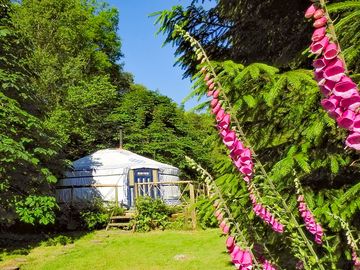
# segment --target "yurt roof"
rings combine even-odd
[[[164,170],[171,170],[178,171],[178,168],[171,165],[166,164],[144,157],[136,154],[130,151],[122,149],[106,149],[102,150],[99,150],[89,155],[79,159],[73,162],[73,167],[75,171],[99,169],[103,170],[108,169],[125,168],[129,169],[146,168],[150,168]]]

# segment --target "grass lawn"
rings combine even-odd
[[[229,257],[225,250],[225,237],[219,237],[220,231],[217,229],[202,231],[158,231],[147,233],[134,233],[117,230],[107,231],[97,231],[84,236],[72,244],[64,246],[57,245],[48,247],[42,246],[35,248],[26,256],[17,256],[16,259],[9,257],[0,263],[0,269],[6,265],[22,264],[20,270],[50,270],[59,269],[94,270],[98,269],[129,270],[155,270],[162,269],[175,270],[179,269],[184,270],[188,270],[235,269],[229,262]],[[26,262],[20,262],[22,258],[26,258]]]

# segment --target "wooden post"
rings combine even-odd
[[[119,207],[119,203],[118,192],[118,187],[116,184],[115,189],[115,199],[116,207]]]
[[[138,196],[138,183],[134,183],[134,206],[136,204],[136,200]]]
[[[196,215],[195,200],[194,185],[191,183],[189,183],[190,193],[190,203],[191,201],[190,207],[192,208],[191,211],[192,227],[194,231],[196,228],[197,223],[196,219]]]

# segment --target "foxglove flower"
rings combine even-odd
[[[304,221],[306,228],[309,232],[315,236],[315,242],[319,244],[322,244],[323,230],[320,224],[316,223],[314,216],[308,208],[304,200],[304,196],[303,195],[299,195],[297,200],[299,204],[298,203],[298,207],[300,214]]]

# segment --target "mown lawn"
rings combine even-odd
[[[49,247],[41,246],[33,249],[28,255],[23,257],[17,256],[17,261],[21,261],[21,258],[25,258],[26,262],[21,265],[21,270],[42,270],[67,269],[72,270],[107,269],[120,270],[124,269],[131,270],[155,270],[162,269],[175,270],[179,269],[184,270],[234,269],[229,262],[229,256],[225,252],[225,237],[219,237],[219,229],[203,231],[158,231],[147,233],[134,233],[117,230],[109,231],[99,231],[86,235],[78,240],[73,244],[62,246],[58,245]],[[5,265],[22,264],[9,258],[0,264],[0,268]]]

